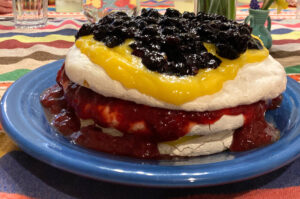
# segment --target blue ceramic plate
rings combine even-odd
[[[278,142],[263,148],[240,153],[225,152],[209,156],[172,160],[140,160],[132,158],[115,156],[85,149],[71,143],[52,129],[47,122],[39,101],[39,97],[42,91],[55,83],[55,79],[56,73],[64,61],[62,60],[46,65],[24,76],[13,84],[7,91],[2,99],[1,106],[1,122],[5,130],[18,145],[26,152],[30,154],[34,157],[54,166],[70,172],[96,179],[127,184],[162,187],[185,187],[214,185],[243,180],[267,173],[280,167],[292,161],[298,157],[300,152],[300,122],[299,118],[300,88],[297,82],[289,78],[282,106],[277,110],[268,112],[266,116],[268,120],[273,122],[281,132],[281,138]]]

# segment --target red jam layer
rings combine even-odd
[[[189,123],[208,124],[212,124],[218,120],[224,115],[236,115],[243,114],[245,119],[244,126],[236,130],[234,134],[234,139],[230,149],[233,151],[244,151],[263,146],[269,144],[274,141],[274,136],[277,130],[265,121],[264,115],[268,105],[261,101],[250,105],[246,105],[214,111],[198,112],[192,112],[162,109],[143,105],[115,98],[105,97],[74,83],[69,80],[64,71],[64,66],[58,73],[57,80],[58,84],[46,90],[41,96],[41,102],[45,108],[51,115],[50,121],[63,135],[68,136],[76,143],[82,146],[89,148],[114,154],[130,156],[142,158],[157,158],[160,156],[157,148],[157,142],[175,140],[183,136],[189,132]],[[122,137],[117,137],[105,134],[102,130],[94,125],[83,127],[80,126],[80,119],[91,119],[100,126],[105,127],[112,127],[124,133]],[[143,128],[132,129],[132,125],[138,123],[143,123]],[[273,100],[272,107],[277,107],[281,100]],[[77,136],[72,136],[72,134],[79,131],[82,132]]]

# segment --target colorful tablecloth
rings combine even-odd
[[[280,14],[277,13],[277,9],[270,9],[270,14],[269,14],[272,19],[295,19],[296,17],[296,7],[290,7],[287,9],[285,9],[280,12]],[[248,14],[249,5],[242,5],[238,7],[237,7],[236,11],[237,19],[244,19]]]
[[[68,199],[81,198],[85,199],[112,198],[180,198],[188,199],[205,198],[214,199],[233,198],[238,199],[243,198],[300,198],[300,159],[276,171],[247,181],[225,185],[201,188],[177,189],[169,189],[147,188],[128,186],[97,181],[78,176],[52,167],[33,158],[18,149],[16,145],[11,141],[5,133],[0,133],[0,199],[30,199],[34,198],[49,199]],[[74,39],[74,34],[85,21],[81,14],[73,14],[77,17],[67,18],[58,18],[50,19],[46,27],[33,30],[22,30],[14,29],[12,21],[0,21],[0,98],[8,87],[16,80],[26,73],[48,63],[64,58],[69,48],[73,45]],[[299,81],[300,67],[300,20],[290,19],[272,20],[272,29],[273,45],[270,51],[271,55],[283,65],[290,76]]]

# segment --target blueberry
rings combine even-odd
[[[94,37],[94,39],[98,40],[99,41],[100,41],[106,37],[107,33],[107,29],[103,27],[104,28],[97,29],[93,31]]]
[[[148,9],[148,10],[144,8],[143,8],[141,12],[141,16],[146,17],[150,17],[159,18],[161,15],[157,10],[153,9]]]
[[[153,43],[153,44],[150,45],[150,49],[154,51],[160,51],[161,50],[161,46],[158,44]]]
[[[226,33],[228,32],[223,31],[219,31],[217,34],[217,38],[218,42],[226,43],[228,41],[229,37],[230,36]]]
[[[157,35],[158,33],[159,28],[158,25],[154,24],[152,24],[147,26],[143,29],[142,34],[147,35]]]
[[[137,23],[136,22],[132,20],[127,20],[129,21],[125,21],[124,24],[125,27],[137,27]]]
[[[101,19],[100,19],[98,23],[101,24],[105,25],[103,24],[109,24],[113,22],[114,21],[114,17],[112,15],[108,15],[106,16]]]
[[[82,26],[76,34],[75,37],[77,39],[82,36],[84,36],[92,34],[95,27],[95,24],[90,24],[92,25],[87,24],[83,24]]]
[[[145,55],[147,50],[146,50],[142,48],[137,48],[131,53],[134,55],[138,57],[139,57],[143,58]]]
[[[156,18],[152,17],[146,17],[145,20],[147,24],[157,24],[158,22],[158,20]]]
[[[241,34],[245,34],[250,35],[251,31],[252,33],[252,28],[246,24],[241,24],[239,27],[239,31]]]
[[[229,22],[224,22],[226,23],[221,23],[219,29],[220,27],[220,31],[225,31],[229,29],[230,27],[230,26]]]
[[[186,62],[189,67],[194,67],[198,68],[198,64],[202,62],[202,56],[199,54],[190,54],[186,56]]]
[[[128,38],[133,38],[135,35],[136,34],[139,32],[137,28],[135,27],[128,27],[127,30],[127,34]]]
[[[231,46],[227,44],[218,43],[217,45],[216,43],[217,50],[218,51],[216,51],[219,56],[230,59],[234,59],[238,58],[240,54]]]
[[[148,16],[148,10],[144,8],[141,10],[141,16],[145,17]]]
[[[248,43],[248,48],[251,49],[263,49],[263,46],[259,40],[255,38],[251,38],[249,42]]]
[[[182,16],[183,16],[183,18],[191,19],[195,17],[195,13],[191,12],[189,12],[185,11]]]
[[[161,17],[161,14],[157,11],[159,10],[151,9],[149,12],[148,16],[151,17],[157,18]]]
[[[208,68],[214,68],[214,69],[218,67],[221,63],[221,60],[216,57],[212,55],[210,60],[207,62],[206,63],[206,64]]]
[[[109,36],[105,38],[104,39],[103,41],[107,47],[112,48],[119,45],[123,42],[123,40],[116,36]]]
[[[177,36],[170,36],[172,35],[166,37],[166,44],[168,44],[170,46],[177,46],[180,42],[180,38]]]
[[[112,23],[113,26],[118,27],[116,26],[121,26],[125,21],[122,19],[115,19]]]
[[[167,8],[167,9],[164,15],[169,17],[173,17],[177,18],[181,16],[181,13],[177,10],[171,8]]]
[[[204,51],[207,51],[202,42],[200,41],[195,41],[195,45],[194,49],[195,47],[195,52],[198,53],[200,53]]]
[[[137,26],[138,28],[142,30],[146,25],[147,27],[147,22],[143,19],[138,19],[140,20],[136,20]]]
[[[241,35],[238,40],[235,40],[234,45],[235,49],[240,53],[244,53],[247,49],[248,45],[249,38],[250,39],[248,35]]]
[[[169,33],[170,35],[175,33],[179,31],[175,26],[166,26],[168,27],[164,27],[162,30],[162,34],[168,35]]]
[[[162,54],[155,51],[147,53],[146,53],[143,59],[142,58],[142,63],[149,69],[153,71],[163,72],[165,67],[167,66],[167,61],[163,55]]]
[[[178,26],[179,26],[181,25],[177,19],[175,18],[165,17],[167,18],[163,18],[160,22],[159,25],[163,26],[161,27],[170,26],[174,26],[178,28]]]
[[[117,12],[113,12],[109,14],[113,16],[116,18],[127,17],[128,17],[127,13],[126,12],[122,12],[121,11]]]

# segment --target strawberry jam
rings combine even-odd
[[[236,115],[243,114],[244,118],[244,126],[235,131],[232,144],[230,148],[231,151],[243,151],[267,145],[273,142],[277,139],[276,135],[278,131],[271,125],[266,122],[264,117],[265,111],[270,107],[277,107],[282,99],[275,99],[269,105],[263,101],[248,105],[243,105],[232,108],[228,108],[215,111],[195,112],[191,112],[176,110],[170,110],[143,105],[132,102],[110,97],[105,97],[74,83],[69,80],[64,71],[64,67],[62,67],[57,76],[57,81],[58,85],[55,85],[45,91],[41,96],[41,103],[50,114],[50,122],[59,132],[68,137],[74,142],[80,145],[88,148],[113,154],[129,156],[141,158],[159,158],[160,156],[157,146],[157,142],[175,140],[183,136],[189,132],[189,123],[206,124],[212,124],[217,121],[224,115]],[[118,130],[124,134],[121,136],[113,136],[102,132],[102,130],[99,126],[106,128],[113,128]],[[91,119],[95,123],[87,126],[81,126],[80,119]]]

